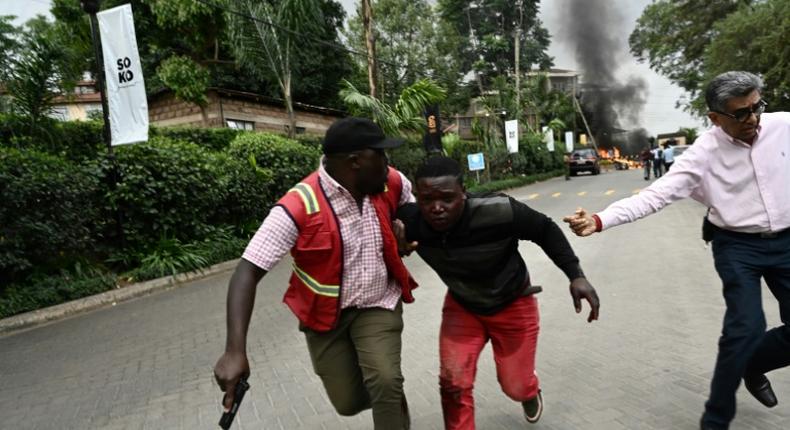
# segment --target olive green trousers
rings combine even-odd
[[[320,377],[331,403],[340,415],[351,416],[371,407],[375,430],[400,430],[409,428],[409,419],[403,389],[403,376],[401,370],[401,336],[403,328],[402,307],[400,302],[393,311],[380,308],[349,308],[342,311],[336,328],[328,332],[318,332],[303,328],[315,373]]]

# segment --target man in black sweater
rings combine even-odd
[[[522,404],[527,421],[533,423],[538,421],[542,412],[542,397],[535,369],[535,355],[539,326],[538,305],[534,294],[540,287],[531,287],[526,265],[518,251],[518,240],[534,241],[569,278],[571,293],[577,314],[582,311],[581,299],[587,300],[591,307],[588,323],[598,318],[599,301],[595,290],[585,278],[576,256],[559,227],[547,216],[504,194],[475,196],[465,193],[461,168],[453,159],[433,156],[418,169],[416,176],[416,204],[402,205],[394,226],[396,234],[401,240],[401,248],[406,252],[414,249],[437,273],[449,289],[444,302],[440,338],[440,385],[445,429],[474,429],[474,412],[473,387],[478,357],[486,342],[491,339],[500,384],[506,395]]]

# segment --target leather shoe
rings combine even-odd
[[[744,384],[747,390],[762,404],[770,408],[776,406],[778,402],[774,392],[768,379],[764,374],[761,374],[756,376],[744,377]]]

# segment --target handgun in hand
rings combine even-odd
[[[234,399],[229,411],[224,413],[223,414],[219,422],[219,426],[224,430],[228,430],[230,427],[233,421],[245,394],[250,386],[247,382],[246,378],[242,377],[236,385],[234,393]]]

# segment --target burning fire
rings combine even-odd
[[[598,150],[600,158],[605,159],[616,159],[620,158],[620,152],[619,148],[615,147],[614,146],[612,150],[614,155],[610,157],[609,152],[609,150],[605,149],[600,149]]]

